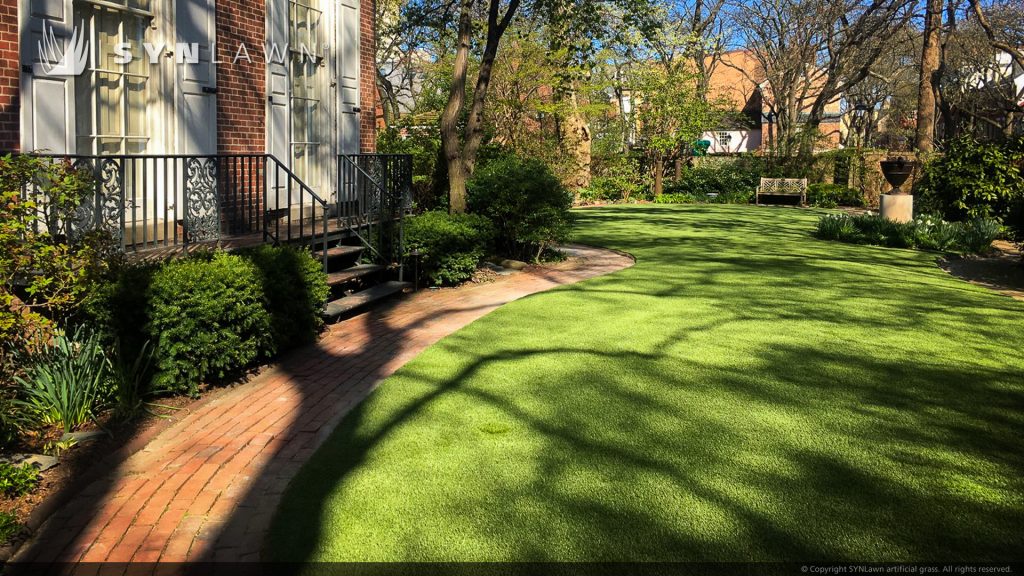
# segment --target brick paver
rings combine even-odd
[[[288,482],[347,412],[368,395],[378,383],[434,342],[507,302],[560,285],[616,271],[632,264],[631,258],[611,251],[572,245],[570,259],[558,265],[527,270],[489,283],[444,290],[423,290],[331,327],[318,344],[289,355],[284,361],[199,407],[163,432],[113,470],[88,486],[49,518],[14,559],[19,562],[109,562],[256,561],[272,515]]]

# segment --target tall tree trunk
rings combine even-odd
[[[466,212],[466,182],[468,175],[464,162],[458,124],[459,118],[465,99],[468,60],[472,30],[471,12],[474,0],[462,0],[459,22],[456,53],[453,65],[453,77],[448,100],[441,116],[440,129],[443,149],[449,177],[449,211],[454,214]]]
[[[560,138],[566,151],[568,151],[573,163],[571,174],[567,183],[572,188],[576,190],[589,187],[591,178],[591,138],[589,126],[579,110],[578,96],[575,87],[575,82],[570,81],[564,94],[569,105],[563,122],[559,122]]]
[[[663,191],[664,160],[664,154],[657,151],[654,163],[654,194],[656,198],[661,195]]]
[[[940,63],[940,29],[942,17],[943,0],[927,0],[923,40],[923,48],[918,90],[919,96],[915,145],[916,149],[921,152],[931,152],[934,148],[936,105],[935,92],[937,81],[937,73]]]

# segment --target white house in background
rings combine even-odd
[[[731,154],[753,152],[761,147],[761,130],[759,125],[756,129],[725,129],[705,132],[701,138],[710,142],[711,144],[708,150],[708,154]]]

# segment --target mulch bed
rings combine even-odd
[[[953,256],[939,259],[939,266],[952,275],[978,285],[984,286],[1019,300],[1024,300],[1024,261],[1019,251],[1007,241],[997,241],[993,244],[995,251],[991,256]]]
[[[59,464],[42,472],[37,486],[31,493],[15,498],[0,495],[0,510],[15,515],[23,527],[20,533],[9,541],[0,544],[0,563],[9,558],[17,549],[65,499],[144,446],[162,431],[190,413],[193,408],[217,395],[225,387],[206,391],[199,400],[185,395],[155,399],[138,418],[126,423],[116,423],[107,418],[101,420],[103,428],[93,424],[78,431],[105,430],[109,433],[73,446],[59,455]],[[44,454],[44,444],[61,437],[60,431],[52,430],[23,439],[12,453]]]

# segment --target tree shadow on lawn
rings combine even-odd
[[[534,296],[446,339],[398,374],[347,417],[287,492],[268,544],[271,558],[350,560],[1014,560],[1024,553],[1019,527],[1024,524],[1024,462],[1018,444],[1024,425],[1021,352],[1014,348],[1012,314],[1023,311],[1018,304],[941,276],[923,254],[817,242],[798,226],[777,227],[749,239],[721,239],[714,224],[730,230],[738,215],[712,212],[707,219],[709,238],[689,237],[688,212],[632,209],[603,216],[584,239],[631,251],[639,261],[634,268]],[[681,226],[680,238],[638,235],[629,220],[645,220],[644,210]],[[558,333],[515,343],[552,319]],[[755,233],[763,219],[738,210]]]
[[[324,554],[316,546],[323,541],[383,545],[388,557],[421,560],[854,560],[1016,560],[1023,550],[1019,528],[1024,517],[1019,500],[1024,463],[1018,445],[1024,402],[1020,391],[1004,388],[1014,376],[1006,371],[919,369],[876,359],[822,353],[811,346],[765,350],[757,359],[763,370],[795,364],[802,366],[777,381],[764,381],[755,371],[723,370],[714,383],[692,381],[673,358],[637,358],[649,382],[708,404],[675,403],[600,370],[590,370],[556,393],[543,391],[547,411],[474,377],[506,368],[532,357],[590,353],[596,362],[626,360],[630,356],[563,349],[519,350],[476,357],[452,379],[407,373],[397,384],[419,379],[431,390],[384,414],[369,400],[344,421],[287,495],[270,546],[277,559],[379,559],[373,553],[351,548]],[[364,467],[419,466],[423,461],[401,455],[401,445],[412,441],[403,426],[433,438],[432,427],[455,426],[468,441],[461,448],[479,453],[452,465],[469,469],[452,472],[442,457],[451,451],[441,446],[433,469],[414,469],[389,480],[418,482],[420,488],[382,484],[367,493]],[[530,436],[539,445],[521,465],[531,470],[524,475],[488,458],[506,449],[519,456],[516,446],[501,447],[501,434],[480,433],[449,408],[430,404],[451,404],[449,397],[470,399],[474,413],[484,407],[501,416],[514,434]],[[339,524],[322,514],[340,511],[327,504],[349,482],[350,490],[378,498],[383,510],[374,511],[374,502],[347,502],[357,508]],[[835,365],[855,365],[857,376],[830,383],[819,377]],[[420,493],[418,500],[399,504],[394,493]],[[937,391],[935,382],[962,385]],[[323,530],[353,532],[351,539]],[[380,464],[389,456],[405,462]]]

